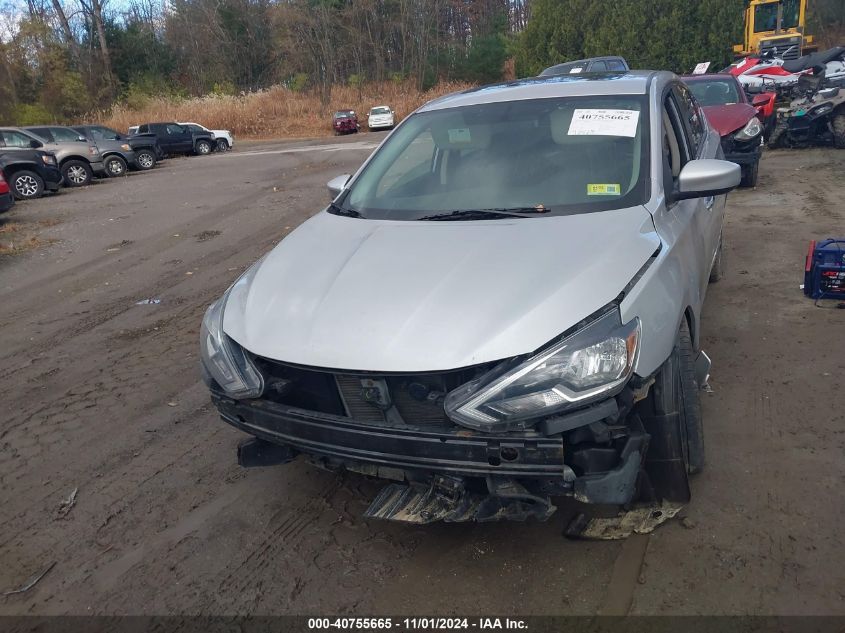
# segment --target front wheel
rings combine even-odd
[[[93,173],[89,164],[78,160],[70,160],[65,163],[61,169],[66,185],[70,187],[81,187],[89,184],[93,176]]]
[[[9,185],[16,200],[26,200],[39,198],[43,195],[44,189],[44,181],[37,173],[26,170],[21,170],[14,173],[10,178]]]
[[[229,149],[229,145],[227,140],[222,138],[221,139],[217,139],[216,144],[217,151],[223,152],[228,150]]]
[[[156,163],[156,154],[151,150],[144,149],[136,152],[136,164],[140,170],[144,171],[152,169]]]
[[[831,124],[833,131],[834,146],[838,149],[845,149],[845,111],[840,106],[840,111],[832,119]]]
[[[212,151],[212,147],[210,142],[206,140],[201,140],[196,143],[195,150],[197,155],[208,155]]]
[[[642,403],[641,416],[645,429],[650,435],[648,452],[645,461],[645,468],[653,493],[660,499],[676,502],[687,502],[690,498],[688,475],[703,470],[705,460],[704,453],[703,428],[691,337],[686,318],[682,320],[672,352],[657,375],[648,398]]]
[[[123,158],[119,156],[108,156],[103,163],[107,174],[111,177],[117,177],[126,175],[127,163]]]
[[[759,169],[759,159],[752,164],[743,166],[742,171],[740,186],[746,188],[751,188],[756,187],[758,179]]]
[[[770,149],[776,149],[784,146],[786,138],[786,134],[788,126],[784,120],[778,120],[775,125],[768,138],[767,147]]]

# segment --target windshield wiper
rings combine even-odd
[[[506,217],[525,218],[527,213],[536,214],[549,212],[546,208],[539,204],[538,207],[493,208],[459,210],[426,216],[417,219],[422,220],[435,220],[440,221],[466,219],[494,219]]]
[[[337,215],[348,217],[359,218],[363,217],[359,212],[351,209],[345,209],[333,203],[328,206],[329,213],[330,212]]]

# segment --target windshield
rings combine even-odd
[[[377,108],[372,108],[370,111],[370,115],[381,115],[390,114],[391,110],[387,107],[375,107]]]
[[[777,24],[778,2],[772,2],[770,3],[757,5],[754,9],[754,32],[772,31],[776,30]]]
[[[735,82],[728,80],[720,80],[700,81],[692,81],[687,84],[700,105],[705,106],[722,105],[739,103],[741,100]]]
[[[648,120],[644,95],[575,97],[502,102],[426,112],[414,115],[393,132],[337,204],[338,211],[367,218],[410,220],[467,211],[488,210],[568,214],[627,207],[646,202],[648,187]]]
[[[782,23],[781,28],[786,29],[794,28],[798,26],[799,18],[799,0],[783,0],[782,19]]]
[[[350,111],[339,111],[334,114],[334,119],[338,119],[347,118],[354,116],[354,112]]]

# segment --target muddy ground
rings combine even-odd
[[[202,312],[241,271],[327,202],[326,181],[359,165],[372,147],[374,136],[321,142],[261,144],[224,155],[169,160],[152,171],[19,205],[0,222],[35,223],[44,246],[0,259],[0,386],[0,592],[16,588],[52,564],[53,568],[27,593],[0,598],[0,614],[371,614],[376,613],[475,614],[845,614],[845,549],[842,544],[845,461],[845,311],[814,305],[799,292],[807,240],[845,233],[845,152],[823,149],[766,153],[758,189],[731,194],[726,225],[728,276],[710,289],[703,321],[702,343],[713,359],[712,393],[703,394],[708,467],[693,483],[693,502],[685,509],[686,521],[671,521],[649,536],[622,542],[569,541],[561,536],[566,513],[561,511],[546,524],[438,525],[416,528],[361,519],[361,514],[379,486],[357,475],[336,476],[302,463],[245,472],[234,463],[239,433],[219,421],[197,376],[197,337]],[[75,504],[68,510],[62,506],[76,488]],[[152,297],[159,304],[135,305]]]

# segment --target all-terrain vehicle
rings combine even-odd
[[[819,88],[824,80],[824,74],[819,75],[804,75],[799,81],[798,91],[800,96],[793,100],[788,107],[778,109],[777,122],[767,142],[770,148],[787,147],[802,147],[814,144],[832,144],[839,149],[845,149],[845,89],[838,87]]]

